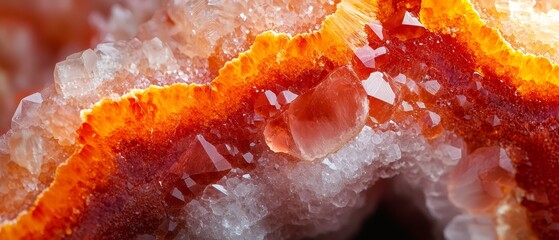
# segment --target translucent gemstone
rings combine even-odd
[[[472,108],[472,104],[468,101],[466,96],[464,95],[458,95],[457,97],[456,95],[456,100],[457,100],[459,105],[463,108],[465,109],[463,110],[468,110]]]
[[[278,96],[278,102],[283,105],[286,105],[294,101],[298,96],[298,95],[288,90],[287,90],[280,92],[280,94]]]
[[[501,148],[499,152],[499,167],[504,170],[511,174],[515,174],[515,168],[513,165],[512,161],[507,154],[505,150]]]
[[[151,67],[155,69],[159,69],[166,65],[168,69],[165,70],[175,70],[171,68],[175,66],[175,60],[171,49],[166,46],[159,38],[154,38],[148,41],[143,44],[142,49],[143,53],[145,54]]]
[[[406,86],[410,92],[411,92],[415,94],[419,94],[419,88],[417,84],[414,80],[410,79],[408,79],[407,83],[406,81]]]
[[[26,117],[27,116],[35,114],[43,101],[42,95],[39,93],[35,93],[33,94],[28,96],[22,99],[19,104],[12,118],[12,128],[21,127],[25,126],[26,125],[22,122]]]
[[[398,83],[403,84],[405,85],[407,81],[407,77],[403,74],[398,74],[397,76],[393,78],[394,82]]]
[[[278,101],[278,99],[275,93],[269,90],[266,90],[258,96],[254,104],[254,109],[256,114],[261,116],[270,117],[276,114],[280,108],[281,107]]]
[[[442,150],[445,151],[446,155],[449,156],[449,160],[450,160],[455,163],[461,159],[462,155],[462,149],[461,147],[457,147],[450,145],[446,144],[442,144],[441,147]]]
[[[384,40],[383,28],[381,24],[376,22],[372,22],[366,25],[374,32],[376,36],[377,36],[379,40]]]
[[[428,138],[434,138],[440,135],[444,129],[443,128],[441,122],[441,118],[438,114],[431,111],[426,111],[422,113],[423,117],[420,122],[421,126],[422,126],[423,134]]]
[[[274,106],[277,109],[281,108],[280,107],[278,100],[278,99],[275,93],[269,90],[266,90],[264,93],[270,105]]]
[[[491,115],[493,116],[489,116],[486,120],[491,126],[495,127],[500,125],[501,124],[501,120],[495,115]]]
[[[178,189],[177,188],[173,188],[171,195],[176,198],[176,199],[181,201],[183,202],[185,201],[185,197],[183,193]]]
[[[10,138],[8,142],[10,150],[11,156],[11,160],[20,166],[28,170],[31,174],[35,175],[39,175],[43,161],[43,157],[47,154],[44,148],[43,138],[37,137],[35,132],[30,129],[24,129],[24,130],[17,132]]]
[[[426,122],[426,124],[430,127],[434,127],[440,124],[441,118],[439,115],[431,111],[428,111],[427,113],[427,117],[425,118]]]
[[[401,10],[396,13],[392,15],[384,25],[395,37],[399,38],[404,41],[409,39],[416,38],[420,37],[426,32],[424,27],[416,16],[412,13],[405,10]]]
[[[402,25],[410,26],[423,27],[424,27],[421,23],[418,18],[411,13],[407,11],[405,11],[404,16],[402,21]]]
[[[500,201],[503,196],[503,191],[514,186],[514,177],[512,163],[505,151],[499,147],[496,146],[492,147],[485,147],[477,149],[471,154],[465,157],[456,167],[450,175],[449,184],[449,195],[451,200],[455,205],[473,212],[482,213],[492,208]]]
[[[101,84],[102,79],[95,77],[97,61],[98,60],[97,56],[93,50],[89,49],[79,53],[69,56],[66,60],[56,64],[55,69],[55,81],[58,91],[59,89],[64,97],[78,97],[86,95],[96,89]]]
[[[95,51],[99,57],[97,63],[97,74],[103,81],[113,79],[115,75],[116,71],[122,67],[121,63],[126,55],[124,55],[124,44],[108,43],[98,44]],[[127,61],[131,61],[128,58]]]
[[[429,80],[431,81],[427,81],[422,84],[423,88],[429,93],[433,95],[436,95],[440,89],[441,87],[438,81],[436,80]]]
[[[188,176],[187,175],[184,179],[184,181],[187,187],[190,188],[194,187],[196,184],[196,183],[193,179]]]
[[[205,185],[198,184],[198,183],[187,174],[182,175],[182,179],[184,183],[184,185],[188,191],[193,194],[198,194],[204,190]]]
[[[248,163],[252,163],[254,159],[254,155],[251,153],[246,153],[242,155],[243,159]]]
[[[396,96],[392,87],[384,78],[384,75],[380,72],[375,72],[370,75],[368,79],[362,82],[364,88],[367,94],[368,95],[389,104],[394,105],[396,98]]]
[[[380,123],[383,123],[389,120],[396,108],[397,100],[398,102],[397,93],[400,94],[395,87],[393,87],[391,83],[385,80],[383,73],[379,72],[374,72],[365,80],[361,82],[366,92],[369,97],[370,116]]]
[[[413,110],[413,106],[407,102],[406,101],[402,101],[402,107],[403,111],[408,112]]]
[[[376,67],[376,63],[375,59],[387,53],[387,49],[385,47],[381,47],[376,49],[371,48],[369,45],[365,45],[365,46],[355,50],[355,54],[359,60],[363,63],[363,65],[369,68],[374,68]]]
[[[323,157],[337,150],[353,137],[357,135],[364,126],[369,108],[366,94],[356,74],[349,67],[342,67],[333,71],[316,87],[301,95],[291,103],[286,111],[267,122],[264,133],[268,145],[274,152],[284,152],[306,160],[311,160]]]
[[[217,184],[212,184],[211,186],[216,189],[222,193],[226,195],[228,195],[228,191],[224,188],[224,186]]]
[[[369,46],[370,45],[364,45],[366,46],[360,48],[355,51],[355,54],[359,60],[363,63],[363,65],[369,68],[374,68],[375,66],[375,59],[376,55],[374,49]]]
[[[230,169],[231,169],[231,166],[229,162],[220,154],[218,152],[215,146],[210,143],[206,141],[202,135],[197,135],[197,140],[202,144],[203,148],[213,163],[217,171],[222,171]]]
[[[231,169],[232,167],[228,160],[226,159],[220,154],[215,146],[207,141],[202,135],[197,135],[191,145],[190,149],[181,156],[182,159],[185,159],[184,164],[177,166],[175,171],[186,174],[189,176],[208,173],[225,171]]]

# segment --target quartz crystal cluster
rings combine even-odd
[[[90,19],[103,43],[70,56],[55,65],[53,83],[41,91],[23,98],[11,119],[11,129],[0,137],[0,239],[349,239],[360,222],[375,209],[380,198],[388,191],[383,179],[420,191],[418,196],[409,196],[410,204],[423,205],[436,235],[449,239],[555,239],[559,237],[559,131],[559,71],[557,49],[559,30],[554,28],[559,4],[555,1],[378,0],[262,1],[177,0],[173,1],[123,1],[104,13],[92,13]]]

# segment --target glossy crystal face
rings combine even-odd
[[[54,65],[54,74],[48,77],[49,87],[21,99],[18,107],[4,99],[0,105],[12,110],[11,127],[0,139],[0,239],[254,239],[351,238],[354,227],[376,208],[379,200],[403,187],[413,190],[400,194],[425,211],[435,236],[450,239],[554,239],[559,237],[559,192],[555,191],[559,181],[559,69],[555,52],[559,34],[554,24],[559,13],[557,1],[375,0],[344,0],[336,1],[126,1],[111,8],[102,4],[64,8],[91,15],[97,31],[81,36],[99,43]],[[20,68],[25,62],[14,58],[13,63],[0,66],[0,83],[29,78]],[[11,19],[39,26],[35,21],[16,15],[0,15],[0,24]],[[48,33],[27,29],[38,36],[67,36],[57,30]],[[69,44],[75,40],[68,36],[56,44]],[[21,9],[18,4],[4,3],[7,9]],[[48,45],[35,44],[40,50]]]

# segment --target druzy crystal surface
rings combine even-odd
[[[552,0],[454,0],[226,1],[204,0],[167,1],[104,1],[98,5],[77,1],[46,6],[37,3],[33,12],[37,19],[18,16],[21,4],[8,1],[0,11],[0,27],[0,48],[0,72],[1,102],[0,129],[9,129],[0,138],[0,239],[348,239],[354,234],[361,221],[377,207],[378,200],[396,188],[412,189],[402,194],[429,217],[434,237],[448,239],[558,239],[559,235],[559,69],[557,61],[559,3]],[[31,62],[19,57],[32,45],[45,57]],[[49,46],[22,41],[33,37],[59,47],[51,53],[45,52]],[[33,81],[46,82],[47,88],[33,90]],[[70,54],[71,47],[86,48],[90,43],[93,48]],[[88,16],[88,24],[80,25],[77,16]],[[32,26],[20,34],[14,25]],[[53,64],[59,54],[69,55],[65,60]],[[19,42],[13,49],[4,45]],[[62,29],[77,30],[67,35]]]

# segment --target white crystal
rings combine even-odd
[[[211,186],[221,192],[226,195],[228,195],[228,191],[224,188],[224,186],[217,184],[212,184]]]
[[[403,111],[408,112],[413,110],[413,106],[407,102],[406,101],[402,101],[402,105]]]
[[[362,85],[369,96],[373,97],[389,104],[394,105],[396,96],[393,89],[388,82],[384,79],[384,75],[380,72],[373,72],[366,80],[362,81]]]
[[[290,103],[294,101],[298,96],[298,95],[288,90],[286,90],[279,93],[278,98],[279,103],[285,105]]]
[[[376,22],[372,22],[366,25],[375,33],[375,34],[380,40],[384,40],[383,28],[381,24]]]
[[[277,109],[281,108],[280,107],[279,102],[278,104],[278,99],[275,93],[269,90],[266,90],[264,93],[270,105],[274,106]]]
[[[431,111],[429,111],[427,112],[428,116],[427,119],[427,123],[429,127],[433,127],[439,125],[441,121],[441,116]]]
[[[163,65],[167,65],[169,69],[166,70],[176,70],[173,69],[175,61],[173,54],[170,48],[165,45],[159,38],[154,38],[148,41],[143,44],[142,49],[143,52],[146,56],[151,67],[155,69],[160,69]]]
[[[102,79],[96,78],[95,75],[97,60],[97,56],[90,48],[80,53],[69,56],[66,60],[56,64],[55,71],[55,82],[64,97],[78,97],[86,95],[96,89],[101,83]]]
[[[374,68],[375,66],[375,60],[376,54],[374,50],[368,45],[366,45],[360,48],[355,51],[355,54],[364,65],[369,68]]]
[[[22,121],[26,116],[35,114],[40,106],[42,104],[43,100],[41,93],[35,93],[33,94],[28,96],[22,99],[19,104],[12,118],[12,128],[20,127],[24,127],[25,124]]]
[[[424,82],[422,85],[426,91],[433,95],[436,95],[441,88],[440,83],[436,80],[431,80]]]
[[[45,152],[43,139],[35,136],[34,132],[28,129],[19,132],[10,138],[8,143],[10,148],[11,160],[16,163],[20,166],[28,170],[31,174],[36,175],[40,173],[43,162],[43,158],[47,153]]]
[[[402,22],[402,25],[414,26],[419,27],[423,27],[423,26],[417,17],[415,16],[411,13],[407,11],[406,11],[404,15],[404,18]]]

